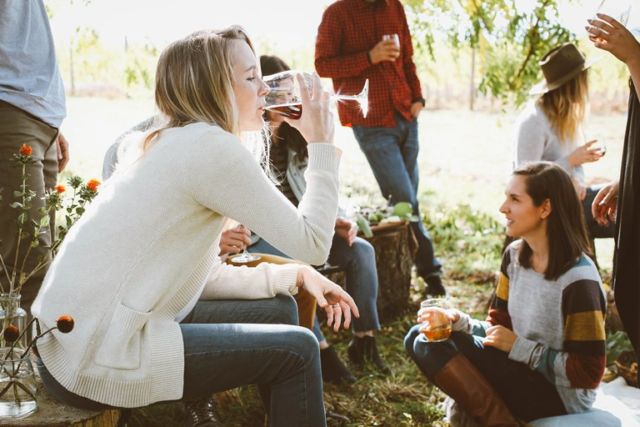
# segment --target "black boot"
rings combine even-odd
[[[186,427],[222,427],[222,425],[216,418],[214,412],[214,403],[212,398],[202,400],[185,402],[184,404],[187,415],[187,418],[185,424]]]
[[[375,337],[371,336],[358,337],[354,336],[348,347],[348,355],[351,362],[359,368],[362,368],[366,362],[370,362],[381,372],[385,374],[390,374],[391,371],[381,357],[378,351]]]
[[[446,291],[442,283],[441,277],[440,273],[433,273],[424,277],[427,288],[427,294],[434,296],[446,296]]]
[[[356,382],[356,378],[344,364],[334,349],[331,346],[320,351],[322,375],[323,381],[336,384],[345,383],[351,384]]]

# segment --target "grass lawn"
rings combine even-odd
[[[511,168],[514,113],[489,113],[460,111],[424,111],[420,118],[421,150],[419,160],[421,175],[420,200],[436,245],[437,255],[444,261],[446,282],[453,304],[470,313],[483,317],[493,285],[493,272],[499,268],[499,249],[502,239],[498,208],[502,201],[504,184]],[[328,408],[351,417],[351,426],[446,426],[440,404],[444,396],[432,387],[405,356],[402,343],[404,335],[414,321],[415,311],[421,293],[420,282],[415,281],[415,305],[403,317],[385,326],[378,336],[383,354],[393,370],[392,376],[382,377],[371,371],[357,372],[360,381],[349,387],[325,386],[325,397]],[[70,98],[68,102],[69,113],[63,129],[72,146],[70,170],[86,178],[99,177],[104,152],[120,133],[153,113],[151,100],[112,100],[81,98]],[[356,203],[382,200],[372,174],[349,129],[337,127],[336,142],[343,150],[341,174],[343,192],[352,196]],[[608,179],[618,177],[626,117],[622,113],[613,113],[605,116],[593,115],[585,131],[589,139],[596,138],[606,141],[608,154],[599,163],[586,166],[587,177]],[[226,393],[219,406],[222,421],[228,426],[258,426],[263,424],[264,413],[254,388],[243,388]],[[149,409],[135,411],[131,426],[165,426],[178,424],[181,414],[180,405],[157,405]],[[612,242],[597,241],[599,259],[606,272],[611,266]],[[345,331],[336,335],[327,331],[327,336],[346,360],[346,348],[351,335]]]

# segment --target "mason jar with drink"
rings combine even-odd
[[[447,340],[452,332],[452,321],[447,309],[450,308],[447,300],[443,298],[435,298],[422,301],[418,313],[418,317],[421,323],[420,332],[431,342],[438,342]]]

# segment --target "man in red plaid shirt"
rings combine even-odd
[[[335,93],[355,94],[361,91],[367,78],[370,84],[368,116],[364,117],[357,104],[351,102],[337,104],[342,125],[352,127],[361,149],[365,154],[384,197],[390,197],[391,203],[411,202],[415,214],[419,216],[417,194],[419,179],[417,160],[419,148],[417,118],[425,103],[412,57],[413,53],[411,36],[402,4],[397,0],[338,0],[326,9],[319,27],[316,43],[315,64],[319,76],[332,78]],[[441,281],[441,265],[435,257],[431,239],[421,220],[412,224],[419,246],[415,261],[418,274],[427,282],[427,291],[434,295],[445,295],[445,290]],[[392,35],[387,40],[383,40],[383,35]]]

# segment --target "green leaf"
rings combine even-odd
[[[40,228],[44,228],[49,226],[50,222],[50,217],[47,215],[40,217],[40,222],[39,224]]]
[[[393,210],[393,215],[395,215],[399,217],[405,217],[411,215],[413,211],[413,209],[410,203],[406,202],[399,202],[394,205]]]
[[[358,227],[358,229],[362,232],[365,237],[369,238],[373,236],[372,230],[371,230],[369,222],[364,216],[358,213],[356,216],[356,223]]]

